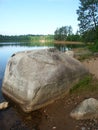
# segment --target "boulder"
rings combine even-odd
[[[57,99],[62,97],[69,92],[69,89],[74,85],[82,78],[86,75],[88,74],[88,72],[80,62],[73,58],[68,56],[54,48],[49,48],[51,49],[45,49],[28,51],[20,52],[12,55],[12,56],[9,60],[8,64],[7,64],[4,78],[3,82],[2,91],[5,96],[16,103],[21,107],[24,112],[30,112],[40,108],[47,105],[51,103]]]
[[[87,119],[89,119],[98,118],[98,100],[97,100],[93,98],[88,98],[90,99],[87,99],[82,102],[72,111],[70,115],[71,117],[77,119],[75,120],[79,120],[82,119],[80,120],[84,119],[82,120]]]
[[[66,54],[69,56],[74,57],[74,52],[70,50],[65,51],[65,55]]]

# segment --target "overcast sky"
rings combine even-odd
[[[78,8],[79,4],[79,0],[0,0],[0,34],[7,35],[11,35],[30,34],[53,34],[57,27],[67,26],[71,25],[74,33],[78,30],[78,24],[76,11]]]

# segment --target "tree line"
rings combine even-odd
[[[98,44],[98,0],[78,0],[80,1],[80,5],[78,9],[77,8],[76,12],[78,16],[79,26],[79,31],[75,34],[73,34],[72,29],[72,27],[70,26],[66,26],[58,28],[56,30],[54,33],[54,39],[57,40],[62,40],[67,41],[65,40],[72,41],[82,41],[86,43],[93,43]]]
[[[54,36],[52,35],[33,35],[30,34],[26,35],[20,35],[12,36],[4,35],[0,35],[0,42],[39,42],[40,40],[44,40],[48,41],[53,40]]]
[[[20,42],[29,41],[30,40],[30,36],[28,35],[27,37],[26,35],[14,36],[0,35],[0,42]]]
[[[54,40],[63,41],[81,41],[81,37],[78,31],[77,30],[76,34],[73,34],[73,30],[71,25],[69,26],[63,26],[59,28],[56,29],[54,33]]]

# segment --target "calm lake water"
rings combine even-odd
[[[33,120],[33,124],[31,126],[29,125],[31,124],[27,125],[28,123],[26,122],[27,123],[23,122],[23,121],[25,117],[21,116],[23,115],[19,116],[21,115],[12,107],[8,108],[7,110],[1,111],[0,112],[0,130],[31,130],[34,126],[34,130],[36,125],[36,130],[38,129],[36,123],[34,123],[35,122],[39,123],[38,122],[38,119],[35,119],[35,118],[31,120],[29,120],[29,123],[32,122]],[[20,51],[29,50],[40,49],[49,48],[46,46],[28,46],[28,44],[12,43],[0,43],[0,102],[4,101],[5,100],[3,96],[2,95],[1,89],[2,85],[2,83],[4,75],[6,65],[8,61],[8,60],[12,54]],[[39,113],[36,114],[39,115]],[[33,114],[35,113],[31,113]],[[35,115],[31,115],[33,116]]]

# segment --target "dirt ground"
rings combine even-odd
[[[50,105],[49,105],[46,107],[42,109],[41,110],[42,116],[41,121],[39,125],[39,129],[42,130],[98,130],[98,119],[88,120],[82,120],[76,121],[76,120],[71,118],[70,116],[70,112],[75,108],[75,106],[85,99],[88,98],[93,97],[97,99],[98,99],[98,95],[95,91],[95,93],[87,93],[87,92],[82,94],[76,93],[78,94],[72,94],[68,95],[64,98],[57,101]],[[94,74],[97,79],[98,77],[98,58],[96,57],[95,57],[88,60],[84,60],[86,61],[82,62],[87,69],[89,69],[90,73]]]
[[[92,97],[98,99],[98,95],[97,92],[85,92],[81,94],[79,93],[78,93],[66,95],[63,99],[60,99],[49,105],[39,110],[33,112],[27,116],[28,115],[22,115],[17,112],[16,111],[16,115],[15,112],[13,114],[13,110],[11,110],[15,108],[10,108],[10,110],[6,110],[5,113],[8,116],[4,116],[4,112],[1,112],[0,123],[0,130],[98,130],[98,119],[80,120],[76,121],[78,120],[73,119],[70,117],[70,113],[77,105],[78,104],[85,99]],[[97,79],[98,77],[98,58],[95,57],[89,60],[85,60],[85,61],[81,63],[84,64],[85,67],[89,69],[90,73],[94,74],[96,77]],[[4,123],[3,121],[4,119]]]

